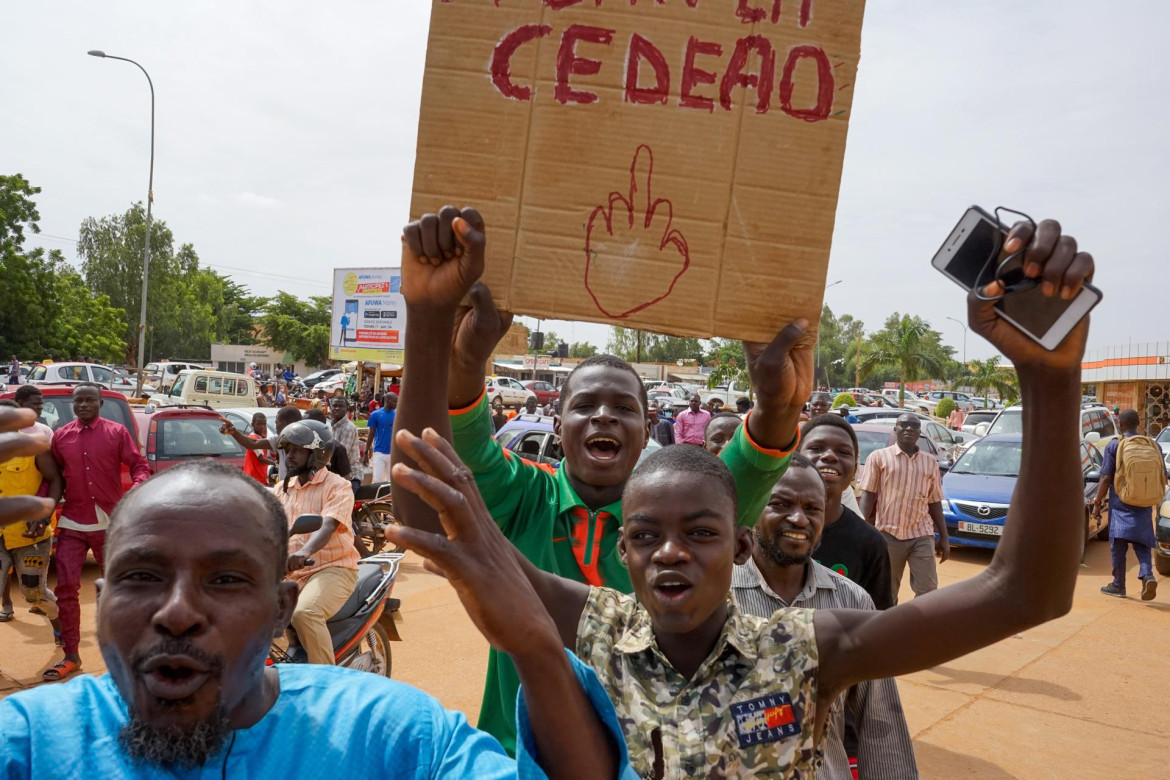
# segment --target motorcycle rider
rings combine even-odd
[[[333,644],[325,622],[343,605],[355,588],[359,556],[355,547],[351,517],[354,503],[354,494],[349,480],[327,469],[336,447],[329,425],[315,420],[301,420],[283,428],[276,446],[287,454],[287,475],[275,488],[274,494],[284,507],[289,525],[301,514],[317,514],[323,517],[322,527],[314,533],[293,536],[289,539],[288,578],[296,582],[301,589],[291,622],[311,663],[333,665],[334,659]],[[311,557],[313,565],[305,565]]]

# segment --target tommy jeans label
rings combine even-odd
[[[790,696],[786,693],[775,693],[745,702],[731,704],[731,708],[735,723],[740,748],[772,742],[797,735],[800,730],[798,714],[794,709]]]

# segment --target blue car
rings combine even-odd
[[[943,512],[951,544],[994,549],[1001,538],[1012,495],[1018,478],[1022,451],[1022,435],[1018,433],[990,435],[970,445],[943,477]],[[1087,507],[1097,493],[1103,455],[1097,447],[1082,441],[1080,445],[1084,486],[1084,526],[1085,540],[1105,534],[1108,526],[1108,510],[1103,510],[1101,517],[1091,517]]]

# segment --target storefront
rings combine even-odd
[[[284,366],[293,364],[295,373],[303,378],[317,369],[291,360],[289,356],[276,352],[262,345],[235,345],[211,344],[211,361],[217,370],[238,373],[244,373],[248,370],[250,363],[255,362],[266,375],[271,376],[283,371]]]
[[[1154,436],[1165,427],[1170,426],[1170,342],[1147,343],[1122,345],[1087,351],[1082,367],[1082,392],[1085,397],[1094,398],[1108,408],[1135,409],[1141,418],[1140,431]]]

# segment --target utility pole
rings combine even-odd
[[[636,330],[637,343],[636,350],[636,360],[635,362],[640,364],[642,362],[643,342],[644,334],[642,330]]]
[[[857,361],[855,371],[855,387],[860,387],[860,371],[861,357],[862,331],[859,331],[857,341]]]

